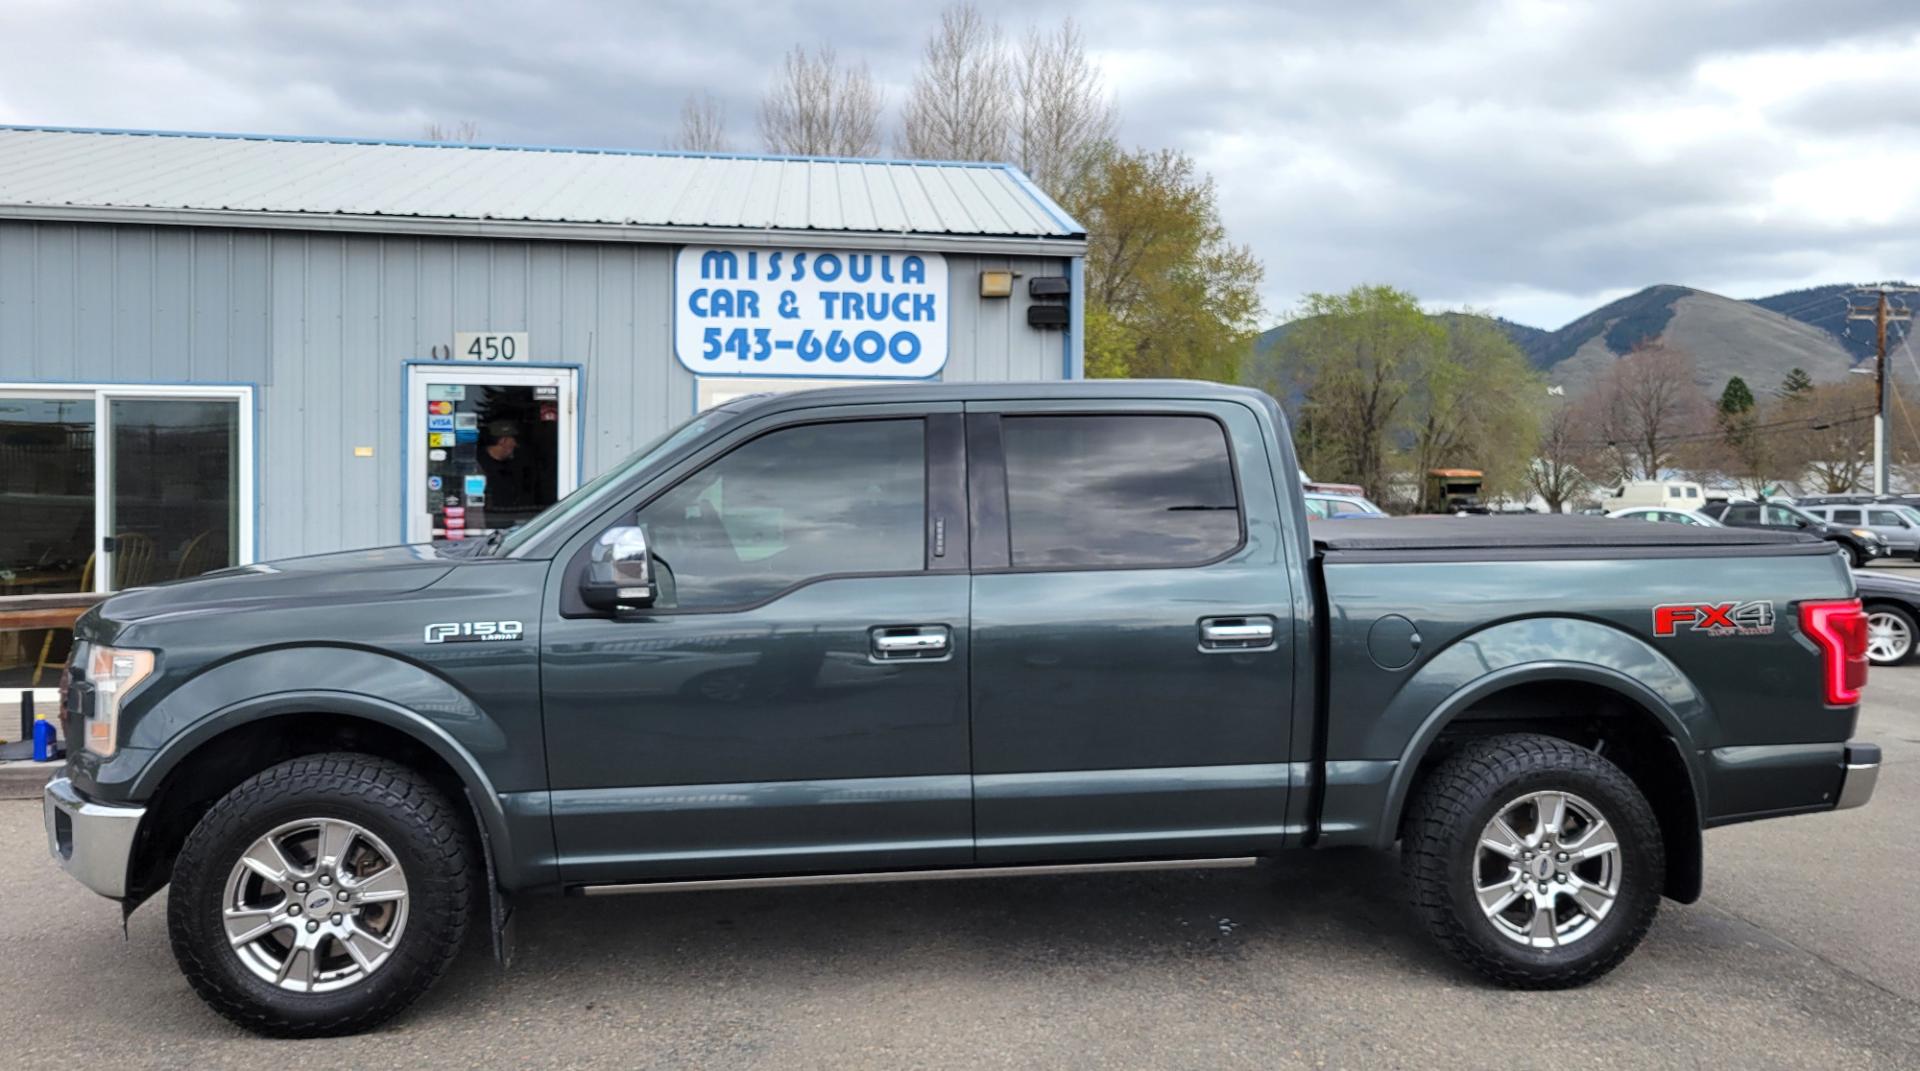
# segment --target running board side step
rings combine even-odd
[[[1194,869],[1231,869],[1253,867],[1260,861],[1256,856],[1214,858],[1147,860],[1075,864],[1042,864],[829,874],[809,874],[745,878],[721,878],[575,886],[568,888],[569,894],[595,896],[653,893],[926,881]]]

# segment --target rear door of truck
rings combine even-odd
[[[1229,400],[969,402],[967,416],[972,574],[972,740],[976,849],[978,862],[1242,854],[1279,847],[1287,815],[1292,684],[1299,647],[1274,478],[1261,426],[1252,409]]]

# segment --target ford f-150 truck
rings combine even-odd
[[[350,552],[243,567],[111,597],[80,620],[61,699],[73,755],[44,798],[50,849],[75,878],[131,910],[166,885],[171,946],[191,985],[217,1010],[258,1032],[306,1036],[362,1030],[403,1008],[442,975],[477,919],[505,952],[515,898],[542,891],[589,893],[1249,864],[1292,848],[1398,845],[1414,910],[1446,950],[1497,984],[1538,988],[1578,986],[1619,965],[1646,933],[1662,897],[1691,902],[1702,892],[1702,830],[1731,822],[1859,806],[1874,790],[1879,749],[1850,741],[1866,671],[1864,621],[1845,562],[1828,542],[1796,532],[1638,525],[1583,518],[1307,520],[1282,412],[1266,394],[1192,382],[864,386],[736,400],[704,413],[501,539]]]

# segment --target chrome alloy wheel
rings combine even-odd
[[[1914,640],[1911,629],[1905,620],[1899,616],[1883,611],[1873,611],[1868,614],[1867,629],[1867,655],[1872,663],[1881,665],[1896,663],[1904,659],[1911,652]]]
[[[1480,907],[1497,932],[1513,942],[1538,949],[1554,949],[1587,938],[1613,908],[1621,888],[1623,858],[1616,834],[1598,809],[1583,798],[1556,790],[1527,793],[1505,805],[1484,828],[1475,850],[1474,882]]]
[[[225,933],[244,966],[255,976],[282,989],[306,994],[346,989],[366,979],[390,959],[403,932],[408,914],[408,882],[391,849],[368,829],[343,819],[311,818],[283,824],[257,839],[232,868],[223,904]]]

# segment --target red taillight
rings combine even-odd
[[[1807,602],[1799,605],[1802,631],[1820,648],[1823,660],[1825,701],[1830,706],[1850,706],[1858,703],[1867,677],[1867,618],[1858,600],[1828,602]]]

